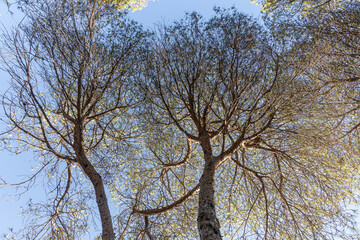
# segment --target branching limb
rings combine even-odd
[[[191,156],[192,149],[191,140],[189,139],[187,139],[187,152],[183,160],[175,163],[166,163],[162,164],[164,168],[171,168],[180,166],[187,163],[189,160]]]
[[[55,212],[51,217],[51,223],[56,230],[57,230],[56,223],[55,225],[54,218],[57,218],[62,226],[63,229],[68,237],[70,237],[70,235],[68,231],[67,232],[67,228],[65,225],[62,221],[59,215],[59,212],[61,204],[64,200],[66,196],[69,192],[71,184],[71,180],[72,176],[71,171],[71,165],[68,161],[67,164],[67,182],[66,187],[64,192],[57,203],[55,210]]]
[[[139,214],[143,216],[148,216],[160,214],[163,214],[175,208],[186,201],[188,199],[192,196],[199,190],[200,186],[200,184],[198,184],[186,194],[184,196],[177,200],[173,202],[173,203],[163,207],[153,209],[141,210],[137,209],[135,204],[134,210],[133,208],[133,213],[135,213]]]

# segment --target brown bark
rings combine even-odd
[[[211,149],[210,141],[209,137],[205,137],[202,141],[201,145],[204,151],[205,165],[202,175],[200,179],[199,203],[198,210],[198,219],[197,219],[199,235],[201,240],[221,240],[220,225],[219,221],[216,215],[214,199],[215,189],[215,181],[216,162],[217,164],[216,158],[213,157]]]
[[[94,188],[96,197],[96,201],[98,208],[101,220],[102,228],[102,240],[114,240],[115,236],[113,228],[112,218],[110,212],[103,182],[101,177],[94,167],[88,159],[84,151],[82,143],[83,142],[82,137],[82,131],[81,126],[77,125],[79,126],[75,126],[74,143],[74,147],[77,161],[86,175],[90,180]]]
[[[166,213],[167,212],[175,208],[184,202],[196,193],[199,188],[200,184],[199,184],[194,187],[194,188],[187,192],[187,194],[186,194],[177,200],[170,204],[166,206],[153,209],[141,210],[139,210],[135,208],[133,210],[134,213],[137,213],[143,216],[148,216]]]

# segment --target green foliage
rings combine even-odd
[[[347,4],[354,4],[360,2],[357,0],[343,0],[339,1],[335,0],[254,0],[251,2],[255,2],[261,4],[263,12],[268,13],[273,13],[279,10],[289,10],[295,12],[299,12],[304,15],[315,11],[319,13],[322,13],[334,10],[342,7]]]
[[[135,74],[135,62],[144,43],[142,38],[146,35],[137,24],[124,18],[122,13],[92,1],[33,1],[20,3],[26,18],[13,33],[4,34],[4,45],[1,56],[5,67],[12,78],[12,87],[3,98],[3,102],[11,134],[3,137],[4,143],[19,143],[13,147],[5,146],[16,150],[32,148],[37,154],[40,168],[29,180],[33,181],[37,176],[45,175],[48,179],[44,181],[50,201],[43,204],[30,204],[27,213],[35,218],[35,222],[29,220],[27,230],[22,232],[22,237],[28,236],[32,239],[40,239],[54,237],[61,239],[79,238],[88,231],[89,209],[95,198],[92,191],[98,187],[102,187],[103,182],[89,188],[91,177],[84,169],[81,161],[87,158],[86,168],[90,166],[97,170],[95,176],[102,175],[104,181],[111,181],[114,176],[109,177],[115,170],[114,166],[120,166],[124,159],[118,156],[121,151],[126,151],[130,144],[124,141],[135,136],[135,127],[130,116],[131,106],[138,104],[129,86]],[[70,168],[74,165],[78,167],[72,172]],[[118,149],[116,155],[112,152],[114,148]]]
[[[29,226],[20,236],[35,239],[79,239],[91,228],[95,199],[92,187],[79,163],[77,142],[105,184],[114,205],[114,224],[118,239],[152,238],[157,239],[196,239],[198,235],[196,227],[199,183],[206,163],[215,159],[216,173],[214,178],[216,211],[224,239],[349,239],[356,236],[352,212],[347,211],[348,204],[357,204],[359,179],[359,55],[359,5],[357,1],[263,1],[264,11],[271,13],[262,27],[253,19],[234,10],[216,9],[214,17],[207,21],[195,12],[169,26],[161,26],[155,34],[147,32],[106,4],[115,5],[117,9],[144,7],[145,1],[108,1],[104,4],[92,1],[35,1],[21,3],[26,18],[14,33],[4,34],[3,63],[12,77],[12,89],[2,98],[10,134],[3,138],[3,144],[16,152],[31,148],[37,153],[39,164],[30,183],[38,176],[43,176],[49,201],[38,203],[30,202],[23,213]],[[74,126],[81,126],[82,137],[80,142]],[[204,138],[209,140],[210,153],[205,151]],[[299,8],[307,14],[288,15]]]
[[[99,0],[99,1],[104,3],[113,5],[115,8],[119,10],[128,9],[135,11],[136,10],[140,10],[145,7],[146,7],[149,0]]]
[[[217,158],[240,137],[261,136],[261,143],[248,150],[244,145],[220,163],[214,180],[216,184],[216,211],[226,238],[310,239],[314,238],[331,239],[336,235],[344,240],[350,238],[348,230],[353,228],[354,223],[345,206],[352,197],[357,185],[356,175],[358,170],[357,156],[348,141],[336,138],[345,132],[346,123],[335,117],[339,108],[333,108],[333,97],[342,97],[341,93],[319,88],[319,81],[307,77],[307,68],[311,69],[313,62],[297,51],[303,48],[294,42],[286,42],[284,35],[273,37],[249,18],[234,11],[225,11],[218,9],[216,16],[206,22],[197,14],[189,14],[185,19],[160,29],[148,61],[146,87],[150,105],[148,114],[152,116],[154,126],[161,129],[158,148],[154,137],[150,137],[149,143],[155,149],[153,159],[159,159],[150,166],[158,174],[146,174],[151,184],[145,187],[139,198],[139,207],[143,209],[152,208],[156,210],[161,206],[170,206],[164,198],[176,200],[171,195],[180,196],[172,182],[184,189],[190,183],[194,188],[205,163],[201,155],[200,136],[205,131],[216,136],[211,139],[212,154]],[[193,139],[194,156],[165,173],[168,180],[163,180],[164,162],[181,162],[181,157],[176,161],[172,159],[179,154],[176,146],[182,146],[187,138]],[[185,201],[180,206],[187,206],[186,213],[194,216],[193,201],[190,197],[189,202]],[[163,231],[153,217],[151,234]],[[166,225],[173,232],[178,233],[179,219],[176,225]],[[183,222],[194,220],[182,217]],[[168,211],[162,216],[170,217]],[[188,222],[180,225],[192,225]],[[177,212],[179,207],[171,211]]]

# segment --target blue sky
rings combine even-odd
[[[157,23],[165,21],[165,23],[170,23],[174,20],[179,19],[183,17],[185,12],[190,12],[195,11],[206,17],[210,17],[213,13],[213,8],[216,6],[227,8],[234,6],[240,11],[244,12],[257,18],[260,12],[260,7],[256,5],[249,0],[180,0],[156,0],[153,2],[149,2],[148,7],[147,7],[140,11],[136,11],[130,14],[134,19],[140,22],[144,25],[150,27]]]
[[[240,11],[259,19],[260,7],[250,2],[250,0],[158,0],[153,2],[149,2],[149,6],[142,10],[133,12],[129,14],[130,17],[147,27],[152,27],[157,23],[170,23],[183,17],[186,12],[196,11],[207,18],[211,16],[213,12],[213,8],[216,6],[227,8],[234,6]],[[20,207],[25,205],[29,198],[35,199],[41,201],[46,201],[42,188],[41,177],[36,185],[28,192],[19,199],[15,195],[23,190],[12,187],[0,187],[0,239],[2,239],[3,234],[9,232],[9,228],[20,229],[23,225],[24,218],[19,216],[20,211]],[[32,168],[36,167],[37,163],[31,153],[25,153],[18,155],[11,154],[0,150],[0,177],[11,183],[22,181],[26,177],[33,173]],[[21,14],[17,12],[15,7],[12,8],[13,14],[9,14],[6,5],[0,0],[0,21],[1,29],[10,29],[16,25],[22,18]],[[2,94],[6,91],[10,80],[6,73],[0,70],[0,93]],[[0,125],[0,130],[4,127]]]

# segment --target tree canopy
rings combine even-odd
[[[319,11],[324,13],[333,10],[340,8],[348,4],[355,4],[360,2],[357,0],[343,0],[339,1],[335,0],[253,0],[253,2],[260,3],[264,12],[271,13],[277,10],[281,9],[294,11],[299,12],[305,14],[315,11]]]
[[[32,148],[40,155],[40,170],[48,170],[51,176],[56,175],[55,187],[56,194],[50,197],[54,203],[47,206],[48,210],[44,215],[50,219],[36,228],[34,224],[29,230],[29,237],[36,236],[40,238],[55,237],[59,239],[77,238],[77,234],[86,231],[86,223],[80,218],[88,218],[77,212],[87,208],[81,198],[77,199],[71,190],[79,183],[79,177],[73,174],[71,168],[75,167],[90,180],[94,190],[103,230],[102,239],[114,239],[113,223],[103,182],[112,170],[110,166],[121,165],[122,158],[117,157],[106,147],[111,145],[126,148],[125,140],[133,137],[134,127],[127,114],[137,101],[130,91],[128,85],[134,75],[137,52],[141,47],[143,33],[138,25],[122,18],[120,14],[94,2],[65,1],[61,3],[54,1],[33,1],[22,5],[26,19],[15,32],[5,35],[2,53],[3,63],[12,79],[12,87],[3,98],[4,111],[7,118],[7,123],[11,125],[12,139],[18,141],[17,149]],[[77,214],[63,214],[71,207]],[[82,192],[82,188],[75,190]]]
[[[158,191],[162,200],[174,195],[174,187],[168,187],[176,181],[184,193],[166,206],[159,207],[159,201],[148,197],[139,213],[145,216],[166,213],[190,199],[190,205],[194,204],[191,199],[195,190],[199,189],[197,221],[201,239],[221,239],[220,225],[225,226],[224,235],[229,238],[234,237],[246,238],[253,236],[275,239],[288,238],[292,239],[329,238],[342,231],[345,216],[339,204],[346,194],[343,190],[352,188],[352,175],[349,171],[357,164],[348,151],[348,143],[336,141],[333,134],[340,129],[335,129],[328,123],[327,112],[321,110],[323,98],[321,93],[314,94],[312,87],[304,76],[306,72],[292,63],[293,51],[274,39],[251,19],[234,11],[217,11],[216,16],[208,21],[203,21],[199,15],[193,14],[169,27],[162,28],[154,42],[148,62],[145,79],[151,117],[154,125],[159,124],[166,126],[161,132],[162,136],[170,130],[172,138],[177,137],[179,142],[150,149],[161,168],[151,182],[159,182],[148,186],[148,192]],[[175,146],[188,144],[184,159],[176,161],[168,158],[166,147],[171,149]],[[333,164],[341,155],[349,165]],[[195,211],[188,205],[186,212]],[[154,208],[143,209],[152,203]],[[317,215],[312,214],[313,209],[317,209]],[[154,220],[153,227],[158,226]]]
[[[136,11],[134,10],[139,10],[147,6],[148,0],[98,0],[98,3],[110,4],[113,7],[119,10],[131,10]],[[10,6],[10,4],[9,0],[3,0],[7,6]],[[21,0],[17,2],[24,2]]]
[[[45,175],[48,198],[45,203],[31,203],[26,211],[33,217],[26,230],[20,233],[20,238],[41,239],[80,239],[95,223],[90,218],[96,216],[101,224],[101,239],[202,239],[358,239],[353,212],[349,211],[349,204],[357,204],[359,169],[359,108],[359,66],[360,6],[356,1],[264,1],[264,9],[269,13],[262,24],[233,8],[227,10],[216,8],[213,17],[207,20],[197,13],[189,13],[183,19],[149,32],[131,20],[120,9],[141,7],[146,1],[76,1],[35,0],[22,2],[21,9],[25,15],[24,21],[15,30],[4,33],[1,51],[2,66],[10,75],[11,87],[3,96],[4,122],[8,128],[2,135],[3,148],[17,152],[34,149],[40,169],[24,183],[31,182],[38,176]],[[296,10],[301,6],[307,13]]]
[[[126,9],[130,9],[134,11],[137,10],[139,10],[147,6],[148,0],[99,0],[99,1],[104,3],[113,5],[116,8],[120,10]]]

